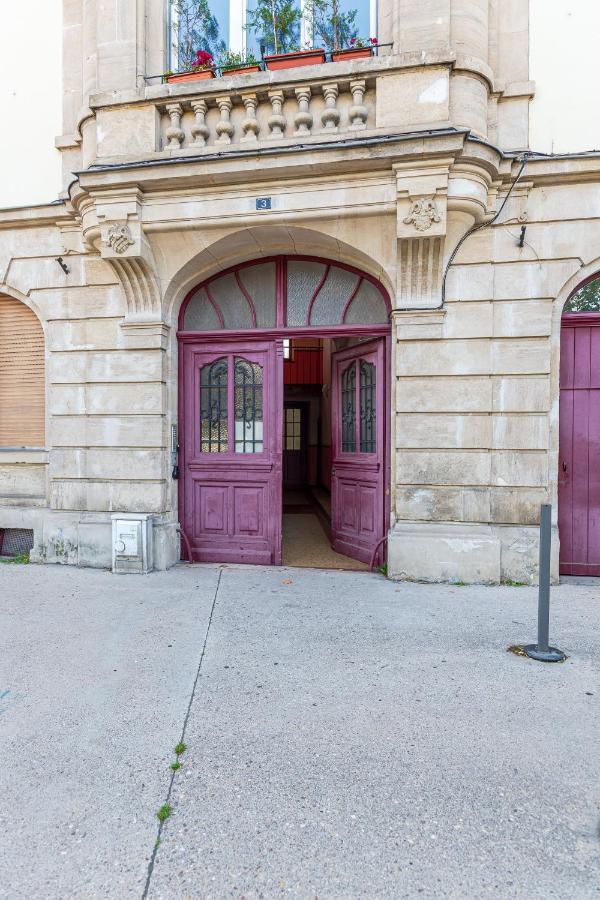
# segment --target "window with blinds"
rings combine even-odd
[[[10,297],[0,296],[0,447],[43,447],[45,443],[45,351],[43,330],[37,316],[24,304]]]

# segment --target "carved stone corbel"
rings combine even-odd
[[[95,203],[97,219],[100,229],[100,256],[111,264],[121,282],[127,303],[127,311],[123,326],[157,323],[161,322],[161,298],[156,266],[152,250],[143,232],[141,206],[143,197],[137,192],[99,199]]]
[[[394,165],[397,181],[397,209],[398,271],[396,305],[398,309],[434,309],[441,306],[441,282],[447,226],[447,198],[450,160],[442,160],[434,164],[416,166],[412,163]]]

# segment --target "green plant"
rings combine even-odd
[[[19,553],[14,556],[10,557],[0,557],[0,563],[11,564],[28,564],[30,561],[28,553]]]
[[[170,764],[170,768],[175,772],[181,768],[181,763],[177,760]]]
[[[341,0],[310,0],[310,9],[309,14],[312,18],[314,35],[319,37],[319,41],[327,50],[338,50],[349,45],[352,41],[356,41],[356,23],[357,9],[342,11]]]
[[[257,0],[255,9],[248,12],[246,28],[254,31],[260,43],[262,54],[291,52],[291,48],[299,43],[300,26],[302,15],[299,4],[292,0]]]
[[[178,72],[197,69],[197,48],[214,58],[225,50],[225,43],[219,37],[219,24],[215,16],[211,11],[207,0],[172,0],[174,50],[176,54]]]
[[[596,312],[600,311],[600,279],[595,279],[582,287],[572,296],[565,306],[564,312]]]
[[[377,38],[373,38],[365,39],[361,37],[357,36],[351,38],[348,42],[348,49],[361,49],[369,47],[370,48],[376,47],[378,43]]]
[[[182,754],[186,751],[187,747],[187,746],[184,742],[180,742],[175,746],[174,751],[177,756],[178,756]]]
[[[165,803],[160,808],[157,813],[157,817],[161,823],[168,819],[172,812],[172,808],[169,804]]]
[[[223,70],[226,70],[230,68],[240,68],[246,66],[251,66],[258,65],[259,62],[251,51],[245,55],[238,52],[228,50],[220,56],[218,63],[219,67]]]

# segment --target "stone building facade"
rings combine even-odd
[[[561,316],[572,291],[600,270],[600,155],[591,153],[547,157],[529,148],[528,108],[536,86],[529,80],[527,4],[513,0],[380,0],[376,11],[380,52],[370,58],[178,83],[154,77],[169,67],[165,0],[68,0],[64,5],[64,134],[56,140],[64,161],[64,194],[52,205],[0,211],[0,317],[18,301],[42,324],[45,353],[45,437],[37,447],[12,435],[0,449],[0,528],[34,530],[33,560],[111,567],[114,513],[150,515],[152,566],[165,569],[179,560],[185,472],[173,479],[172,426],[177,426],[180,446],[187,438],[181,310],[199,285],[251,261],[282,260],[338,268],[383,289],[390,311],[379,331],[360,317],[353,338],[385,340],[384,450],[379,490],[389,575],[414,579],[530,582],[536,580],[539,503],[551,502],[557,522]],[[277,348],[272,377],[289,322],[236,336],[246,350],[257,338]],[[349,347],[342,322],[324,315],[320,335]],[[277,517],[278,491],[271,485],[269,517]],[[198,347],[203,348],[202,328],[193,328]],[[233,338],[225,321],[222,348]],[[210,325],[211,348],[220,341]]]

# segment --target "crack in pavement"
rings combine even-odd
[[[203,644],[184,720],[179,742],[183,743],[191,711],[204,659],[208,640],[223,572],[223,568],[220,568]],[[142,896],[142,900],[147,900],[157,854],[164,825],[166,820],[159,822],[156,839],[148,867],[146,882]],[[167,794],[164,803],[168,804],[171,796],[177,771],[172,771]]]

